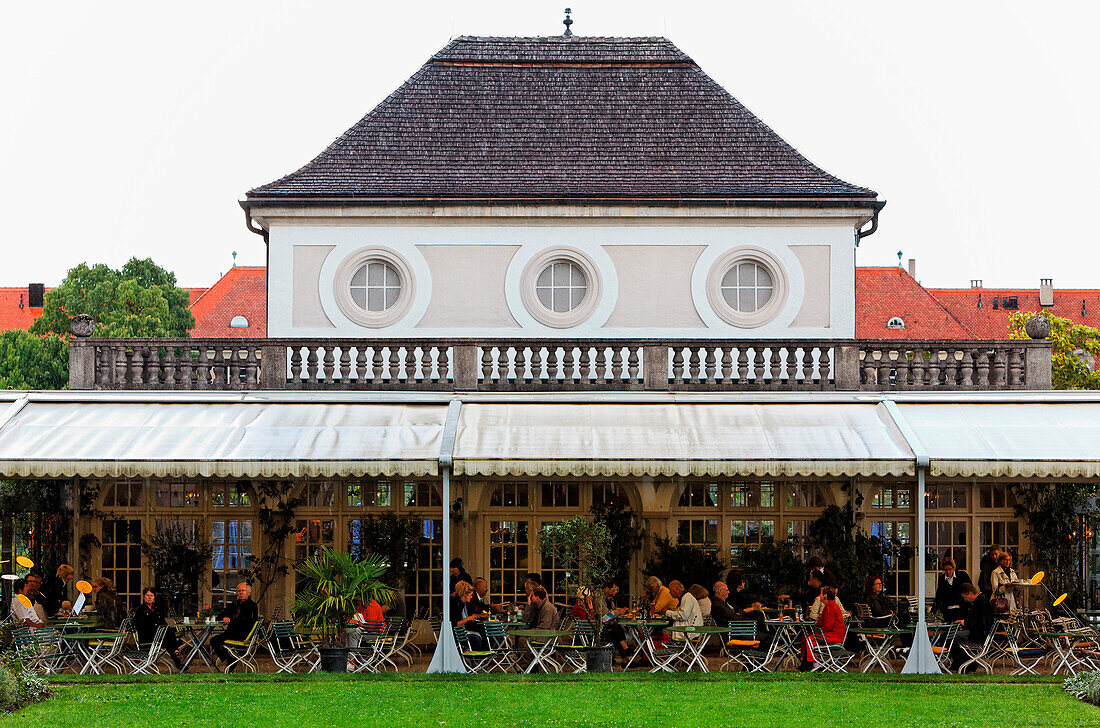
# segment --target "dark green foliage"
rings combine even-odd
[[[887,541],[868,535],[856,527],[852,507],[847,504],[842,507],[828,506],[819,518],[811,524],[809,531],[809,543],[822,553],[828,569],[833,573],[839,584],[839,592],[842,602],[847,606],[864,599],[864,584],[869,575],[885,575],[892,559],[901,557],[912,551],[910,547]]]
[[[389,512],[379,515],[372,514],[361,518],[358,536],[358,543],[352,550],[352,555],[358,559],[369,554],[376,554],[385,558],[390,566],[382,578],[383,582],[394,588],[403,587],[406,583],[408,576],[415,567],[418,553],[419,537],[422,520],[418,518],[398,516]]]
[[[253,598],[258,604],[275,581],[289,574],[289,567],[284,554],[287,540],[294,532],[294,520],[297,507],[301,504],[301,498],[290,497],[295,487],[292,481],[255,481],[258,523],[264,547],[262,552],[250,554],[248,568],[241,570],[241,577],[253,585]]]
[[[624,499],[604,504],[596,503],[590,508],[595,521],[605,524],[611,533],[610,556],[615,570],[610,578],[615,580],[624,594],[632,593],[629,582],[630,567],[634,557],[641,549],[644,543],[645,531],[639,526],[637,516]]]
[[[68,345],[63,339],[53,334],[42,336],[19,330],[0,331],[0,389],[65,389],[68,383]]]
[[[322,634],[322,644],[326,646],[343,646],[346,642],[346,625],[355,613],[359,603],[368,604],[372,599],[383,604],[392,602],[394,591],[381,580],[388,566],[386,559],[379,555],[365,554],[359,559],[350,554],[337,551],[322,545],[315,554],[295,567],[299,575],[297,594],[292,610],[298,627],[318,631]]]
[[[746,577],[748,592],[762,599],[765,604],[774,605],[776,599],[779,594],[791,595],[805,589],[807,570],[798,553],[799,544],[791,539],[763,543],[758,549],[746,549],[741,556],[741,567]],[[736,585],[729,585],[731,589],[735,589]],[[704,584],[709,590],[711,585]]]
[[[1018,483],[1010,486],[1017,502],[1016,515],[1027,519],[1026,533],[1031,545],[1031,551],[1021,561],[1031,566],[1031,571],[1046,570],[1045,584],[1056,595],[1065,592],[1069,594],[1066,603],[1069,607],[1081,607],[1084,589],[1079,561],[1083,546],[1088,542],[1087,534],[1089,517],[1077,513],[1089,497],[1097,495],[1097,486],[1093,484],[1049,483]]]
[[[44,577],[53,575],[60,564],[69,562],[69,550],[72,539],[71,481],[45,480],[0,480],[0,513],[8,517],[13,541],[24,547],[16,550],[16,555],[26,555],[36,563],[34,572]],[[11,599],[11,581],[4,581],[0,587],[0,594],[6,601]]]
[[[35,334],[53,333],[67,338],[72,317],[78,314],[90,314],[96,322],[95,337],[185,337],[194,325],[194,318],[189,309],[189,293],[177,287],[175,275],[158,266],[150,259],[132,258],[119,271],[101,263],[89,267],[85,262],[71,269],[60,286],[46,294],[43,313],[30,329]]]
[[[673,580],[679,580],[686,588],[694,584],[702,585],[709,590],[726,567],[716,554],[700,547],[681,543],[673,543],[669,538],[655,537],[651,558],[646,561],[643,571],[647,575],[655,575],[666,585]]]
[[[166,600],[171,610],[177,614],[190,614],[198,611],[198,586],[199,580],[211,563],[213,548],[209,541],[201,537],[204,530],[201,523],[185,522],[177,519],[157,528],[153,536],[142,542],[141,551],[154,571],[157,596]]]
[[[46,677],[28,665],[20,651],[8,650],[0,653],[0,714],[12,712],[25,705],[45,699],[49,694]]]

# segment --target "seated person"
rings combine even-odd
[[[156,604],[155,592],[150,586],[142,589],[142,602],[133,613],[133,625],[139,642],[147,645],[151,643],[160,627],[168,627],[163,638],[162,647],[169,654],[178,671],[182,666],[181,657],[178,650],[179,644],[175,628],[169,627],[163,614]]]
[[[582,585],[577,588],[576,593],[576,598],[572,607],[571,614],[574,620],[594,620],[600,616],[597,612],[591,592],[588,587]]]
[[[545,589],[541,586],[536,586],[529,597],[530,606],[526,622],[527,628],[536,629],[557,630],[560,625],[560,618],[557,610],[548,598]]]
[[[671,593],[668,587],[664,586],[661,580],[655,576],[650,576],[645,583],[645,589],[647,596],[647,609],[649,616],[663,616],[667,610],[679,608],[679,601]]]
[[[884,586],[881,577],[874,575],[868,577],[866,584],[865,599],[873,617],[868,626],[886,626],[895,616],[894,606],[884,594]]]
[[[706,588],[698,584],[693,584],[688,588],[688,592],[692,594],[699,603],[700,611],[704,620],[711,616],[712,606],[710,595]]]
[[[464,581],[458,581],[455,586],[455,593],[451,596],[450,609],[450,621],[455,626],[463,626],[467,632],[471,648],[475,650],[484,650],[486,645],[483,629],[477,620],[489,615],[483,612],[475,612],[470,609],[470,604],[474,593],[472,585]]]
[[[26,579],[18,579],[13,586],[13,596],[11,602],[11,617],[13,621],[22,623],[29,627],[39,628],[46,626],[34,609],[29,587]],[[24,596],[32,606],[27,606],[18,598]]]
[[[989,598],[970,582],[966,582],[960,586],[960,593],[969,606],[965,617],[955,621],[962,625],[951,653],[952,663],[959,672],[963,671],[963,665],[968,659],[961,647],[962,642],[983,643],[987,637],[994,624],[994,613],[992,604]],[[973,672],[977,667],[975,662],[966,667],[966,672]]]
[[[471,599],[470,606],[471,611],[479,613],[482,612],[487,612],[491,614],[502,614],[504,611],[500,605],[491,604],[488,595],[488,582],[482,577],[476,577],[472,584],[474,594]]]
[[[616,599],[619,592],[619,586],[612,580],[607,580],[601,589],[604,603],[603,607],[604,613],[602,617],[603,622],[602,633],[605,642],[615,645],[621,659],[626,659],[628,655],[628,644],[626,640],[625,630],[618,624],[617,619],[626,614],[628,610],[617,606]]]
[[[109,631],[118,629],[120,624],[120,609],[113,581],[105,577],[101,577],[91,582],[94,595],[94,609],[99,616],[100,628]]]
[[[530,572],[526,575],[524,583],[525,601],[523,608],[523,619],[526,624],[530,617],[531,604],[530,597],[536,587],[542,586],[542,580],[541,575],[536,572]]]
[[[713,598],[711,601],[711,615],[714,620],[716,625],[720,627],[727,627],[730,622],[738,619],[734,610],[727,601],[730,595],[730,591],[726,583],[720,581],[713,584]]]
[[[827,643],[831,645],[843,645],[847,630],[835,591],[832,587],[822,587],[818,600],[823,604],[820,615],[816,621]],[[814,656],[810,649],[810,641],[811,637],[807,636],[804,640],[803,649],[803,661],[799,671],[808,671],[813,669]]]
[[[943,572],[938,579],[933,607],[933,611],[942,615],[945,621],[953,621],[964,618],[970,605],[963,598],[961,592],[962,585],[971,582],[969,575],[964,571],[956,571],[956,565],[952,557],[946,557],[941,560],[940,566]]]
[[[818,596],[814,599],[807,617],[807,621],[817,622],[818,621],[825,606],[825,602],[821,596],[822,590],[826,586],[822,572],[814,570],[810,572],[807,584],[812,588],[818,590]],[[831,586],[829,588],[833,590],[833,595],[832,599],[836,604],[840,612],[844,613],[844,608],[840,600],[836,595],[836,588]]]
[[[703,619],[698,600],[690,591],[686,591],[680,581],[674,580],[668,585],[668,590],[673,598],[678,600],[678,607],[669,609],[664,612],[664,616],[672,620],[674,626],[702,626]]]
[[[219,622],[226,627],[222,633],[211,638],[210,644],[216,657],[226,663],[231,660],[231,656],[224,644],[226,640],[241,641],[246,639],[251,632],[253,625],[259,620],[257,605],[251,598],[251,586],[245,582],[240,582],[236,588],[237,599],[225,608],[220,615]]]

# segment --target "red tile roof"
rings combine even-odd
[[[855,309],[856,317],[855,338],[862,339],[943,339],[965,340],[974,338],[969,329],[950,311],[905,271],[896,267],[857,267],[855,281]],[[887,328],[888,321],[895,316],[903,320],[905,327],[900,329]]]
[[[231,269],[192,303],[191,310],[197,322],[190,335],[199,338],[261,338],[266,336],[266,269],[262,266],[238,266]],[[230,327],[231,320],[239,316],[245,317],[249,325],[245,328]]]
[[[927,290],[972,331],[975,338],[985,339],[1008,338],[1010,312],[1003,309],[1003,301],[1006,296],[1016,296],[1019,311],[1040,311],[1038,289],[999,288],[931,288]],[[1100,328],[1100,289],[1060,289],[1054,287],[1054,304],[1050,311],[1055,315],[1068,318],[1077,323]],[[980,294],[983,307],[977,307]]]
[[[36,318],[42,314],[42,307],[31,308],[27,305],[28,301],[28,287],[0,288],[0,331],[12,329],[28,330]]]

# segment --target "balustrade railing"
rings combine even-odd
[[[235,390],[578,391],[756,391],[1049,389],[1050,385],[1050,344],[1045,341],[1017,340],[975,342],[815,340],[606,340],[406,339],[98,339],[70,338],[70,389]]]

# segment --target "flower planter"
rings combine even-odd
[[[347,672],[347,663],[349,652],[349,648],[345,647],[319,647],[320,655],[320,668],[322,672],[337,673],[343,673]]]

